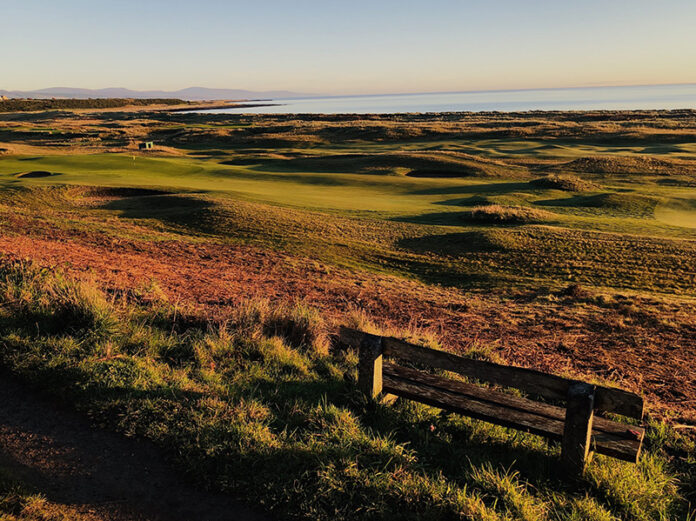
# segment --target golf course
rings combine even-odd
[[[263,115],[174,111],[142,104],[135,106],[8,110],[0,114],[0,365],[12,380],[110,432],[153,445],[187,481],[279,519],[691,520],[696,488],[696,342],[696,111],[479,112],[376,115]],[[486,361],[533,369],[638,393],[647,403],[645,443],[637,465],[596,454],[580,482],[569,484],[554,472],[559,443],[401,399],[393,405],[367,399],[356,392],[357,352],[337,347],[335,334],[343,325]],[[0,519],[99,519],[84,509],[71,510],[0,459]],[[43,468],[57,464],[46,454]]]

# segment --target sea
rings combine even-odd
[[[492,111],[507,112],[520,111],[615,110],[696,109],[696,84],[680,84],[675,85],[626,86],[508,90],[432,93],[312,97],[249,101],[246,106],[198,111],[211,113],[292,114],[354,114],[427,113],[431,112]],[[259,104],[266,106],[253,106]]]

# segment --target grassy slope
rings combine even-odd
[[[688,477],[689,461],[693,462],[694,446],[663,425],[653,426],[639,467],[597,456],[581,486],[570,488],[554,476],[554,458],[559,450],[534,436],[439,412],[435,409],[407,402],[389,408],[365,401],[355,391],[356,353],[327,354],[326,325],[317,313],[301,305],[276,308],[263,301],[251,301],[230,312],[228,320],[217,324],[193,323],[160,298],[156,288],[146,288],[108,299],[94,286],[75,283],[58,275],[22,264],[3,265],[1,286],[2,364],[31,383],[67,400],[99,422],[124,432],[149,438],[169,451],[190,477],[260,504],[284,518],[323,519],[597,519],[670,519],[685,514]],[[372,327],[357,315],[355,325]]]
[[[564,284],[572,281],[595,285],[694,295],[694,231],[689,224],[696,214],[693,189],[644,183],[615,182],[581,194],[540,187],[523,180],[475,179],[441,179],[330,173],[264,171],[258,166],[225,166],[214,162],[188,158],[147,158],[118,155],[89,155],[3,159],[1,181],[6,187],[41,186],[63,183],[105,186],[147,186],[182,192],[177,195],[134,197],[107,205],[102,209],[131,218],[210,235],[226,240],[249,241],[309,255],[338,264],[388,271],[429,281],[468,287],[476,286],[481,277],[496,285]],[[468,219],[471,208],[483,205],[521,206],[543,211],[544,220],[501,227]],[[19,179],[12,174],[29,169],[60,173],[49,178]],[[274,205],[241,204],[240,200]]]

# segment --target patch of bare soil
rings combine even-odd
[[[193,484],[186,482],[177,471],[165,464],[161,452],[153,445],[94,428],[83,418],[27,391],[26,389],[2,375],[0,379],[0,462],[21,480],[39,491],[51,502],[66,505],[91,519],[109,521],[259,521],[265,518],[253,513],[226,496],[198,491]]]
[[[608,295],[606,299],[549,293],[520,294],[508,296],[473,294],[395,277],[328,266],[313,259],[248,246],[172,241],[120,240],[96,233],[75,233],[50,229],[38,220],[14,218],[10,234],[0,232],[0,252],[14,258],[29,258],[43,265],[58,267],[77,277],[93,278],[108,289],[127,291],[155,280],[171,300],[192,307],[195,312],[208,317],[225,316],[230,306],[248,298],[263,297],[278,300],[302,299],[322,310],[328,318],[340,324],[353,309],[363,309],[379,323],[396,327],[414,326],[434,330],[449,348],[460,351],[478,342],[493,349],[509,363],[555,373],[610,380],[630,390],[644,392],[651,411],[659,416],[675,416],[681,421],[696,423],[696,344],[696,305],[691,301],[658,300],[620,295]]]

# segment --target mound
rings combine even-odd
[[[539,188],[544,188],[578,192],[589,191],[598,186],[573,175],[560,175],[552,174],[550,175],[529,181],[530,185]]]
[[[316,172],[324,172],[393,175],[404,175],[414,177],[521,177],[527,175],[527,170],[522,167],[509,165],[501,162],[481,158],[467,154],[437,151],[419,151],[417,152],[393,152],[364,154],[307,155],[293,158],[280,156],[259,158],[258,162],[285,170]],[[240,160],[234,159],[221,162],[224,164],[238,165]]]
[[[46,171],[30,171],[28,172],[24,172],[17,174],[16,175],[17,178],[38,178],[49,177],[56,174]]]
[[[476,207],[462,215],[464,219],[472,222],[498,224],[514,224],[537,223],[547,221],[553,218],[555,215],[549,212],[528,207],[520,206],[487,205]]]
[[[565,169],[577,172],[614,174],[637,174],[670,175],[684,173],[689,170],[688,166],[671,160],[657,158],[649,156],[596,156],[580,158],[559,166]]]
[[[589,196],[576,196],[565,199],[559,199],[543,201],[538,201],[537,204],[541,204],[546,206],[579,207],[600,209],[609,213],[620,214],[644,217],[652,215],[659,202],[659,199],[648,196],[624,193],[603,193]]]

